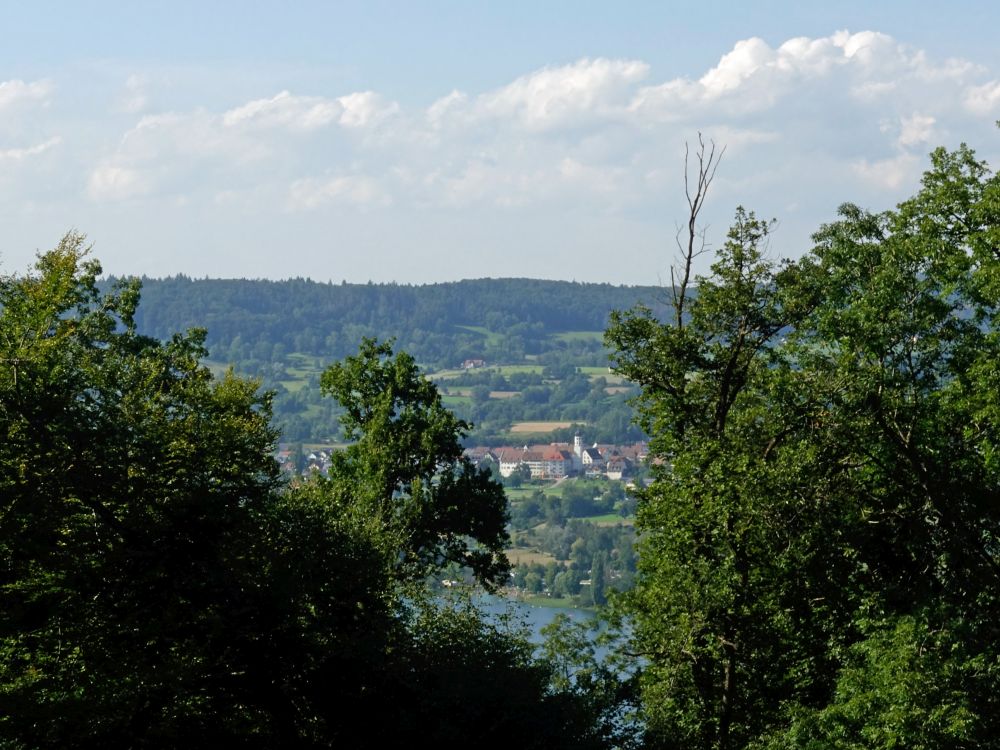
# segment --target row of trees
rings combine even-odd
[[[653,485],[639,493],[639,581],[622,606],[633,622],[634,648],[646,664],[641,680],[647,739],[653,746],[683,748],[986,748],[1000,745],[1000,263],[1000,179],[966,147],[935,151],[919,192],[894,210],[875,214],[849,204],[815,235],[815,247],[796,262],[775,263],[766,254],[770,224],[741,209],[709,276],[698,280],[695,298],[686,286],[698,247],[695,221],[716,164],[712,150],[700,150],[698,183],[691,182],[691,229],[676,277],[673,319],[668,325],[642,308],[616,315],[607,334],[619,371],[642,386],[641,419],[658,462]]]
[[[461,460],[459,439],[468,427],[444,408],[435,387],[419,375],[411,358],[373,341],[323,374],[322,388],[342,404],[344,431],[355,443],[337,459],[329,477],[294,487],[282,486],[273,456],[276,433],[270,423],[270,397],[253,382],[229,375],[216,380],[202,364],[205,334],[197,330],[162,341],[139,334],[135,320],[140,289],[131,281],[101,294],[81,236],[70,234],[26,276],[0,278],[0,747],[272,747],[387,746],[419,737],[441,746],[496,737],[527,747],[598,746],[608,743],[614,715],[572,685],[553,682],[554,667],[536,660],[526,639],[480,617],[473,607],[433,599],[424,587],[425,576],[455,562],[468,567],[487,588],[507,579],[505,498],[499,485]]]

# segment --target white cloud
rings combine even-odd
[[[270,98],[255,99],[220,113],[214,113],[205,109],[145,115],[123,136],[114,152],[106,155],[89,177],[88,194],[92,199],[113,201],[166,191],[176,195],[202,188],[214,195],[224,195],[265,182],[280,182],[295,165],[315,163],[315,155],[304,150],[298,139],[288,136],[314,133],[328,127],[362,128],[379,122],[398,111],[398,106],[371,92],[351,94],[335,99],[317,96],[302,96],[283,91]],[[348,190],[341,185],[341,193],[362,200],[366,194],[363,186]],[[337,186],[327,186],[327,197],[337,192]]]
[[[295,131],[308,131],[324,127],[339,121],[345,111],[342,102],[314,96],[296,96],[285,90],[269,99],[257,99],[230,110],[222,116],[222,123],[228,127],[248,127],[271,128],[280,127]]]
[[[891,94],[897,87],[896,81],[884,81],[876,80],[874,81],[864,81],[850,88],[850,92],[853,97],[861,101],[873,102]]]
[[[149,192],[149,185],[140,173],[132,169],[112,164],[102,164],[93,171],[88,182],[87,193],[94,200],[100,201],[111,200],[117,201],[137,197]]]
[[[30,147],[20,148],[11,148],[4,150],[0,150],[0,161],[21,161],[26,159],[43,153],[60,144],[62,140],[58,135],[43,142]]]
[[[916,187],[929,145],[979,137],[968,127],[994,118],[973,117],[1000,108],[1000,74],[957,60],[937,61],[883,34],[839,32],[821,37],[798,37],[781,42],[747,39],[721,51],[715,63],[685,75],[654,78],[649,65],[639,60],[590,58],[511,75],[506,84],[488,90],[443,88],[424,102],[405,106],[375,91],[336,92],[275,87],[219,107],[199,98],[160,114],[136,115],[127,131],[75,161],[88,167],[71,181],[97,202],[131,200],[129,214],[196,216],[215,237],[229,236],[216,215],[237,216],[304,246],[322,244],[323,231],[364,243],[377,234],[387,246],[421,247],[421,233],[403,228],[418,226],[440,239],[441,254],[455,250],[458,224],[465,226],[464,247],[502,247],[523,242],[523,257],[605,244],[605,256],[623,261],[642,244],[636,237],[661,237],[668,253],[675,219],[683,209],[683,146],[700,132],[727,150],[705,217],[719,242],[736,203],[784,220],[774,251],[794,253],[809,245],[809,234],[845,200],[858,200],[875,208],[894,204]],[[16,124],[0,141],[0,158],[19,158],[35,172],[29,152],[53,130],[34,133],[54,107],[26,118],[0,118]],[[621,237],[601,234],[605,226],[621,227]],[[112,96],[121,92],[120,73],[111,86]],[[177,95],[165,85],[157,98]],[[651,240],[641,252],[659,252]],[[146,90],[137,78],[136,96]]]
[[[921,145],[930,142],[933,136],[936,119],[932,116],[915,113],[910,117],[901,118],[900,134],[897,140],[898,145],[903,148]]]
[[[353,93],[336,99],[343,109],[338,121],[343,126],[349,128],[361,128],[376,124],[399,112],[399,107],[397,103],[388,101],[376,93],[371,91]]]
[[[841,55],[838,49],[839,36],[834,36],[814,39],[806,37],[797,37],[786,41],[775,51],[773,64],[774,68],[783,72],[805,74],[814,77],[825,75],[831,72],[835,65],[842,63]]]
[[[335,124],[348,128],[362,128],[379,123],[399,111],[398,104],[386,100],[375,92],[368,91],[353,93],[333,99],[317,96],[296,96],[286,90],[268,99],[257,99],[227,111],[222,118],[223,125],[229,127],[283,128],[292,131],[309,132]]]
[[[454,89],[450,94],[437,100],[427,109],[426,116],[427,121],[433,126],[438,126],[445,123],[450,114],[462,110],[466,105],[468,101],[468,96],[463,92]]]
[[[855,162],[852,166],[855,173],[864,181],[880,189],[895,190],[906,185],[915,183],[919,176],[923,159],[913,154],[905,153],[893,157],[874,161],[862,159]]]
[[[219,117],[207,111],[199,109],[188,113],[171,112],[144,116],[123,138],[119,148],[119,156],[129,161],[157,163],[173,169],[192,159],[200,159],[216,163],[224,162],[239,164],[260,160],[272,154],[270,142],[265,138],[225,127]]]
[[[774,65],[777,55],[762,39],[752,38],[744,41],[737,42],[732,51],[723,56],[718,65],[710,70],[699,80],[704,96],[711,98],[739,88],[747,80],[764,67]]]
[[[543,130],[565,126],[574,127],[594,117],[612,115],[623,110],[633,86],[648,75],[648,64],[632,60],[611,60],[599,58],[594,60],[584,59],[570,65],[542,69],[521,77],[506,86],[478,97],[474,106],[477,117],[489,117],[511,121],[531,130]]]
[[[779,101],[813,93],[817,86],[843,92],[863,101],[874,101],[902,88],[912,88],[912,81],[948,83],[972,74],[979,69],[960,60],[949,60],[937,65],[930,63],[922,53],[913,51],[886,34],[870,31],[854,33],[839,31],[827,37],[818,38],[796,37],[774,48],[758,37],[740,41],[716,65],[695,81],[680,77],[637,90],[630,107],[637,116],[667,122],[680,119],[693,119],[709,111],[730,116],[771,110]]]
[[[755,151],[772,149],[767,171],[774,172],[775,158],[838,157],[846,173],[888,185],[900,185],[906,162],[883,158],[887,152],[921,149],[949,127],[964,92],[982,108],[1000,98],[1000,84],[981,85],[982,70],[958,60],[935,62],[882,33],[841,31],[822,38],[796,37],[774,46],[757,37],[739,41],[701,76],[649,82],[650,67],[640,60],[592,58],[531,71],[494,90],[479,93],[454,90],[425,107],[407,110],[376,92],[361,91],[338,96],[281,92],[220,111],[198,109],[143,116],[121,139],[114,152],[104,154],[91,177],[90,195],[106,200],[130,194],[189,193],[203,188],[206,195],[286,195],[288,206],[303,210],[328,204],[385,205],[390,201],[424,206],[521,205],[576,201],[600,210],[650,201],[643,191],[669,189],[670,152],[700,129],[730,151],[728,159],[752,158]],[[126,85],[141,94],[144,81],[136,75]]]
[[[558,164],[558,174],[566,184],[586,193],[601,195],[606,199],[610,199],[617,203],[624,198],[629,189],[630,177],[628,168],[621,166],[597,165],[584,163],[571,157],[565,157]]]
[[[289,190],[287,207],[291,210],[313,210],[329,205],[343,204],[355,206],[389,206],[392,202],[392,198],[373,178],[362,175],[342,175],[336,177],[321,179],[310,178],[298,180],[292,183]]]
[[[123,112],[133,114],[139,113],[146,109],[149,102],[149,98],[147,92],[147,82],[144,76],[137,74],[133,74],[128,76],[125,83],[125,90],[119,101],[118,108]]]
[[[967,110],[977,115],[987,115],[1000,109],[1000,80],[994,80],[981,85],[969,87],[966,91],[963,102]]]
[[[875,31],[864,31],[852,34],[847,31],[838,31],[830,37],[834,46],[840,48],[845,59],[864,67],[883,67],[893,62],[905,61],[909,56],[905,48],[897,43],[891,36]]]
[[[429,194],[432,202],[451,207],[465,207],[481,201],[488,201],[492,195],[498,201],[512,194],[511,182],[520,181],[521,195],[529,177],[524,170],[502,170],[496,164],[481,158],[470,158],[467,162],[457,169],[453,167],[444,173],[436,171],[428,175],[424,181],[424,186],[430,189]]]
[[[106,155],[89,175],[87,193],[91,199],[99,201],[114,201],[169,192],[175,197],[199,189],[227,189],[232,182],[252,182],[251,175],[257,166],[267,161],[274,153],[274,142],[239,128],[226,127],[221,116],[200,109],[189,112],[171,112],[141,117],[134,127],[124,134],[114,152]]]
[[[689,118],[699,110],[705,92],[700,84],[681,79],[676,79],[662,84],[641,88],[632,99],[628,108],[638,121],[666,123]]]
[[[738,128],[726,125],[720,125],[712,128],[711,138],[715,141],[719,148],[725,147],[728,154],[732,155],[736,151],[742,150],[746,147],[779,142],[782,138],[782,133],[776,129],[764,130],[752,128]]]
[[[43,80],[27,83],[22,80],[15,79],[0,82],[0,109],[18,104],[22,102],[47,102],[52,90],[52,85],[48,80]]]

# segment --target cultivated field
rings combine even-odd
[[[512,433],[545,433],[560,429],[568,428],[574,424],[574,422],[568,421],[525,421],[512,424],[510,431]]]
[[[551,555],[540,551],[524,549],[509,549],[504,552],[513,566],[524,565],[539,564],[546,565],[557,560]]]

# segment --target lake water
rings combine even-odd
[[[553,622],[557,616],[561,614],[570,618],[574,622],[587,622],[594,619],[596,615],[593,611],[573,608],[536,606],[505,597],[485,596],[482,608],[489,614],[498,617],[507,614],[512,614],[516,620],[523,622],[529,629],[532,641],[538,643],[542,642],[541,630],[547,625]]]

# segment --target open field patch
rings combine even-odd
[[[448,369],[429,373],[425,373],[428,378],[435,380],[446,380],[458,377],[468,371],[461,369]]]
[[[579,517],[577,520],[585,521],[601,527],[612,527],[619,524],[628,525],[634,525],[634,518],[630,517],[626,518],[616,513],[602,514],[604,515]]]
[[[543,484],[537,483],[533,483],[515,487],[505,487],[505,492],[508,498],[512,501],[516,501],[525,499],[531,496],[537,491],[545,492],[555,487],[554,483]]]
[[[501,365],[491,369],[499,370],[505,376],[516,373],[535,373],[542,374],[543,366],[535,364],[519,364],[517,365],[510,364],[506,365]]]
[[[452,368],[424,373],[429,378],[436,381],[446,381],[470,373],[498,372],[505,376],[517,373],[534,373],[541,374],[544,366],[536,364],[512,364],[494,365],[488,364],[483,368],[477,368],[470,370],[459,368]]]
[[[551,335],[551,338],[558,341],[568,342],[579,341],[590,341],[603,342],[604,331],[567,331]]]
[[[504,552],[513,566],[537,564],[546,565],[551,562],[556,562],[556,558],[548,553],[542,552],[536,550],[520,549],[509,549]]]
[[[562,480],[554,482],[547,486],[542,488],[548,494],[561,497],[566,489],[570,487],[578,487],[582,486],[595,488],[598,493],[602,492],[608,485],[608,480],[602,478],[596,479],[590,479],[579,477],[568,477]]]
[[[323,450],[331,451],[329,450],[342,450],[348,447],[348,443],[329,441],[325,442],[305,442],[301,443],[303,453],[307,455],[312,452],[317,452]]]
[[[319,357],[298,353],[287,354],[285,359],[286,369],[289,373],[296,377],[307,377],[322,372],[326,365],[331,364]]]
[[[489,329],[483,326],[459,325],[455,325],[456,328],[479,334],[484,336],[488,336],[492,333]]]
[[[583,366],[579,368],[581,373],[587,375],[592,382],[600,378],[604,378],[607,383],[613,385],[626,385],[629,383],[623,377],[610,371],[607,367],[597,366]]]
[[[526,421],[514,423],[509,432],[518,434],[531,433],[545,433],[560,429],[568,428],[574,424],[581,424],[580,422],[566,421]]]

